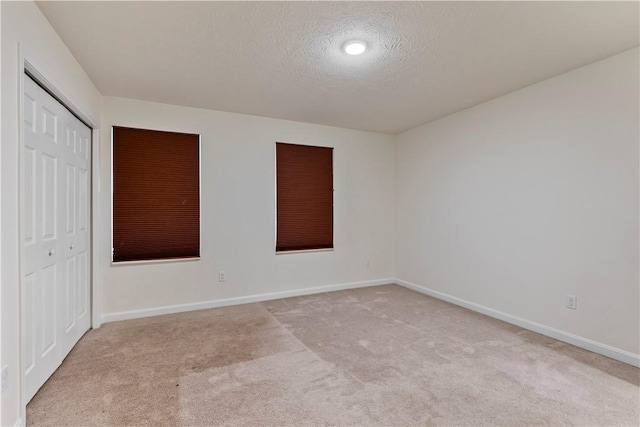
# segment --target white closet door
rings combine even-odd
[[[23,292],[24,309],[23,358],[26,397],[28,402],[57,368],[76,343],[90,327],[89,237],[90,173],[90,130],[64,107],[30,78],[25,75],[24,111],[23,218],[25,261],[25,272]]]

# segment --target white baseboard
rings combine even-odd
[[[23,427],[25,425],[20,417],[13,425],[15,427]]]
[[[237,305],[291,297],[358,288],[382,285],[395,283],[395,280],[391,278],[383,279],[322,286],[278,292],[260,294],[208,301],[167,306],[152,308],[127,311],[106,314],[102,316],[102,323],[168,314]]]
[[[102,317],[102,323],[146,317],[237,305],[335,291],[382,285],[394,283],[424,294],[518,326],[611,358],[640,368],[640,355],[635,354],[573,334],[506,313],[437,291],[400,279],[383,279],[322,286],[278,292],[260,294],[201,302],[127,311],[107,314]]]
[[[395,283],[407,288],[424,294],[471,310],[506,322],[558,340],[608,357],[640,368],[640,355],[635,354],[573,334],[531,321],[459,298],[412,283],[399,279],[395,279]]]

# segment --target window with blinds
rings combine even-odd
[[[200,135],[119,127],[113,127],[113,262],[200,257]]]
[[[276,252],[279,252],[333,248],[333,148],[280,143],[276,143],[277,223]]]

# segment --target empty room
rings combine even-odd
[[[446,426],[638,426],[640,419],[640,3],[635,1],[456,2],[32,1],[1,1],[0,238],[1,426],[237,425]]]

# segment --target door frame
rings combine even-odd
[[[25,322],[24,275],[25,271],[24,228],[24,115],[24,101],[25,79],[27,74],[81,121],[91,129],[91,136],[89,152],[91,169],[89,190],[90,194],[90,216],[89,220],[90,228],[89,240],[90,262],[89,268],[90,318],[90,328],[99,328],[102,322],[101,297],[101,282],[99,273],[98,242],[99,235],[96,231],[99,223],[98,196],[100,192],[100,146],[99,141],[100,125],[99,121],[89,115],[75,102],[57,88],[61,87],[44,72],[45,67],[38,66],[38,61],[32,56],[19,43],[18,48],[19,59],[18,64],[18,173],[18,217],[19,279],[18,283],[19,305],[19,335],[20,345],[18,350],[19,390],[21,406],[21,418],[26,424],[26,416],[25,379],[23,361],[23,356],[25,349]]]

